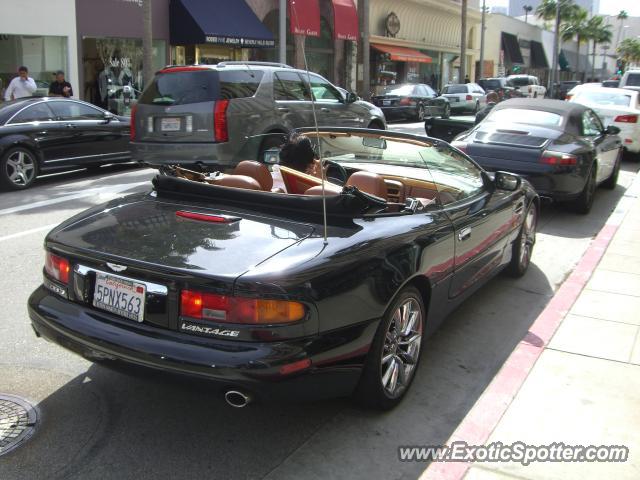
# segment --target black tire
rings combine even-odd
[[[534,92],[533,98],[537,98],[538,96],[538,92]]]
[[[446,103],[441,117],[442,119],[446,119],[450,118],[451,110],[449,103]]]
[[[620,149],[616,158],[615,164],[612,172],[608,179],[603,182],[602,186],[607,189],[612,190],[617,186],[617,182],[619,174],[620,167],[622,156],[622,149]]]
[[[366,359],[362,375],[353,397],[361,406],[383,410],[389,410],[399,404],[411,385],[417,371],[424,340],[425,318],[425,309],[421,294],[414,286],[404,287],[396,297],[381,321]],[[412,321],[413,326],[405,325],[410,330],[407,335],[395,331],[397,322],[402,323],[402,319],[395,315],[406,305],[410,305],[410,312],[419,311],[419,316]],[[382,384],[386,375],[388,384],[393,384],[393,393]],[[404,342],[405,338],[419,337],[411,342]],[[386,356],[388,367],[384,368]],[[409,368],[408,379],[405,372]],[[414,353],[408,354],[409,348]],[[412,316],[407,314],[407,319]],[[407,350],[401,350],[406,346]]]
[[[631,152],[625,149],[623,155],[623,159],[627,161],[638,162],[640,162],[640,152],[637,153]]]
[[[416,117],[417,121],[424,121],[425,117],[425,109],[423,105],[421,104],[419,104],[417,109],[417,113]]]
[[[536,229],[538,221],[538,209],[535,203],[531,202],[526,211],[520,231],[512,246],[512,257],[510,262],[506,269],[506,273],[512,277],[517,278],[522,277],[526,272],[530,264],[532,253],[536,238]]]
[[[479,102],[476,102],[475,106],[473,110],[473,114],[477,114],[477,113],[479,109]]]
[[[6,151],[0,160],[0,184],[4,189],[15,190],[22,190],[31,187],[35,180],[38,174],[38,163],[36,155],[29,149],[22,147],[13,147]]]
[[[577,213],[585,215],[589,213],[593,204],[595,193],[597,186],[596,182],[597,164],[593,163],[583,190],[573,203],[574,208]]]
[[[368,126],[367,128],[370,129],[378,129],[382,130],[386,129],[384,127],[380,122],[376,121],[372,121]]]

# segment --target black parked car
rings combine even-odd
[[[98,167],[103,164],[130,161],[129,142],[129,118],[116,116],[96,106],[77,100],[58,98],[28,97],[0,104],[0,185],[9,189],[24,189],[31,186],[38,174],[57,170],[87,167]]]
[[[36,333],[90,359],[114,360],[218,381],[225,389],[228,403],[244,407],[253,396],[320,397],[355,394],[363,403],[389,409],[401,400],[415,376],[423,340],[461,302],[503,268],[518,277],[527,271],[535,238],[539,199],[529,184],[516,175],[500,172],[491,177],[470,158],[436,139],[387,131],[321,127],[318,138],[313,130],[304,130],[314,143],[319,141],[340,185],[325,183],[326,240],[324,234],[322,185],[319,178],[280,166],[288,193],[273,193],[273,180],[264,163],[241,161],[233,175],[206,175],[177,168],[167,169],[153,180],[154,191],[120,198],[71,218],[46,235],[44,282],[29,298],[29,311]]]
[[[519,98],[523,96],[518,89],[508,85],[506,77],[498,77],[496,78],[482,78],[477,82],[485,92],[493,91],[497,93],[500,101],[512,98]]]
[[[570,91],[575,87],[583,83],[575,80],[570,80],[568,81],[563,81],[557,84],[556,85],[556,97],[554,98],[561,100],[565,100],[569,91]]]
[[[600,184],[610,189],[615,188],[621,161],[622,145],[617,133],[621,130],[614,126],[604,127],[596,113],[588,107],[576,103],[557,100],[529,99],[511,99],[496,105],[486,119],[472,129],[458,136],[452,144],[466,153],[489,171],[504,170],[515,172],[528,179],[540,194],[561,201],[573,201],[579,213],[588,213],[591,208],[596,188]]]
[[[381,95],[372,96],[372,103],[381,108],[384,113],[386,119],[414,119],[418,121],[422,121],[427,117],[441,116],[443,118],[449,118],[451,110],[449,102],[445,97],[438,95],[429,85],[423,84],[399,84],[386,86]]]

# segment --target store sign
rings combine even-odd
[[[220,45],[233,46],[242,48],[263,47],[271,47],[275,46],[275,40],[268,40],[250,39],[234,37],[228,37],[212,35],[207,35],[205,38],[206,43]]]
[[[139,7],[142,7],[143,3],[143,0],[115,0],[123,3],[130,3],[135,4]]]

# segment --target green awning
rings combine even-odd
[[[570,67],[568,59],[566,57],[564,50],[561,49],[560,52],[558,61],[559,61],[560,70],[563,71],[569,71]]]

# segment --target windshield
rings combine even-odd
[[[511,78],[506,81],[509,86],[516,87],[526,86],[529,85],[529,81],[528,77],[514,77],[516,78]]]
[[[467,93],[467,86],[465,85],[448,85],[443,88],[442,94],[454,94]]]
[[[599,105],[624,106],[629,106],[631,102],[631,95],[620,93],[599,92],[593,91],[584,91],[576,93],[574,100],[580,103],[583,102],[591,103]]]
[[[626,81],[625,86],[640,86],[640,73],[629,73]]]
[[[494,110],[490,113],[486,120],[496,122],[516,123],[528,125],[533,125],[547,127],[556,127],[561,125],[563,117],[558,114],[539,110],[504,108],[505,109]]]
[[[384,88],[383,94],[392,95],[405,96],[409,96],[413,94],[414,85],[394,85],[392,86],[388,86]]]
[[[483,89],[487,90],[490,89],[497,89],[501,88],[501,81],[497,79],[494,79],[490,80],[481,80],[479,83]]]

